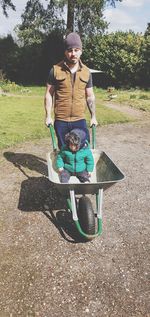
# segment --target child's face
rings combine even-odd
[[[78,145],[74,145],[74,144],[70,142],[69,145],[70,150],[73,152],[79,151],[77,150],[79,149]]]

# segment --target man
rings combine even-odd
[[[52,109],[54,101],[54,126],[58,141],[59,149],[64,144],[65,140],[65,135],[73,129],[76,128],[82,129],[86,132],[87,140],[89,140],[89,132],[86,123],[85,117],[86,103],[90,112],[91,116],[90,126],[97,125],[97,122],[95,112],[95,97],[93,91],[92,76],[88,68],[82,63],[80,58],[82,54],[82,43],[79,35],[73,32],[69,34],[66,38],[64,42],[65,47],[64,60],[56,65],[54,65],[49,74],[44,103],[45,107],[46,117],[46,125],[53,124],[53,120],[51,116]]]

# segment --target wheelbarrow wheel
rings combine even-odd
[[[89,198],[85,196],[84,196],[79,199],[79,200],[77,212],[80,225],[82,229],[86,234],[93,235],[95,234],[95,217],[93,209],[92,204]]]

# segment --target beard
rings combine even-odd
[[[66,58],[67,63],[71,65],[74,65],[78,63],[78,59],[74,58],[76,59],[70,59]]]

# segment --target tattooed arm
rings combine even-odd
[[[92,86],[91,88],[86,88],[86,99],[88,108],[91,115],[91,116],[90,126],[94,125],[92,124],[96,125],[98,124],[96,119],[95,98]]]

